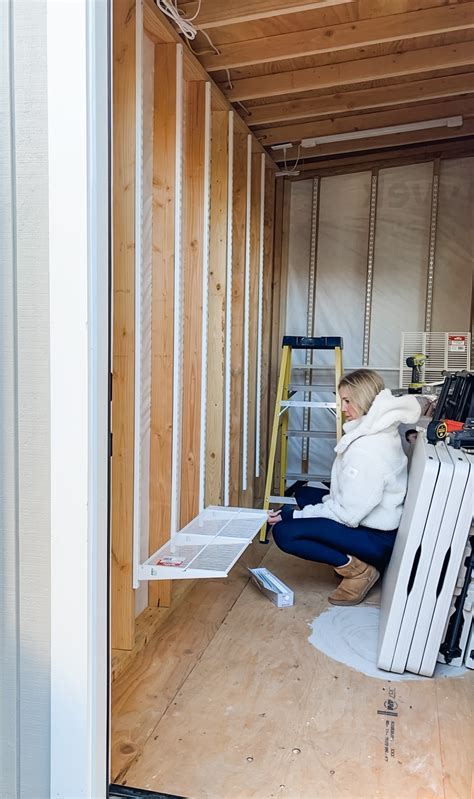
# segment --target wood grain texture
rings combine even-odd
[[[291,799],[319,798],[352,799],[408,797],[468,799],[471,779],[469,766],[472,732],[472,693],[474,674],[470,673],[461,678],[395,682],[368,677],[324,655],[308,642],[309,622],[327,609],[327,594],[336,583],[330,568],[292,558],[272,548],[263,563],[296,590],[295,607],[279,611],[250,584],[244,589],[180,689],[172,694],[172,701],[126,776],[127,783],[190,797],[254,799],[282,795]],[[143,669],[142,696],[156,694],[154,682],[146,680]],[[396,703],[396,717],[382,715],[389,699]],[[131,706],[128,723],[132,727],[139,705]],[[197,620],[191,630],[190,649],[195,647]],[[384,752],[388,720],[388,753]],[[136,687],[129,681],[130,699]]]
[[[155,736],[155,728],[184,682],[196,665],[248,581],[247,566],[256,567],[268,550],[254,542],[226,579],[193,581],[190,589],[183,586],[189,581],[180,581],[179,594],[171,609],[147,609],[138,621],[137,646],[133,658],[127,659],[126,668],[117,660],[114,668],[122,667],[112,687],[112,764],[111,773],[113,782],[122,782],[130,765],[140,756],[147,741]],[[147,781],[135,784],[145,786]]]
[[[258,308],[260,255],[261,175],[261,153],[252,153],[251,176],[250,238],[250,275],[249,330],[249,384],[248,433],[248,485],[247,490],[241,492],[240,503],[247,507],[254,507],[255,485],[255,449],[256,415],[257,365]]]
[[[282,102],[250,107],[246,120],[251,128],[274,122],[318,117],[331,114],[345,113],[358,110],[416,103],[432,99],[470,94],[474,93],[474,73],[464,73],[400,84],[393,84],[388,90],[386,86],[352,91],[345,91],[316,97],[302,98]]]
[[[309,148],[303,151],[302,162],[297,168],[304,167],[304,161],[309,158],[360,152],[372,151],[374,162],[377,157],[374,151],[386,149],[395,149],[419,143],[427,144],[431,142],[440,141],[440,143],[458,138],[471,137],[474,133],[474,117],[463,117],[463,123],[460,127],[444,128],[435,128],[381,136],[368,139],[362,139],[321,144],[314,148]]]
[[[206,504],[223,504],[224,413],[225,322],[227,230],[228,154],[228,111],[212,110],[211,174],[210,228],[208,330],[207,415],[206,424]]]
[[[227,0],[224,6],[220,0],[203,0],[199,14],[195,21],[195,27],[199,30],[210,28],[214,29],[230,25],[236,25],[240,23],[296,13],[349,2],[353,2],[356,0],[260,0],[258,4],[250,0]],[[178,3],[188,17],[196,11],[196,2],[185,3]]]
[[[134,637],[135,602],[132,584],[134,434],[134,368],[135,346],[134,302],[135,296],[135,193],[135,0],[114,0],[113,47],[113,202],[113,391],[112,414],[113,452],[111,464],[111,548],[112,646],[123,649],[132,649]]]
[[[173,309],[174,299],[176,169],[177,60],[180,56],[177,45],[171,43],[155,45],[153,192],[153,255],[152,278],[152,392],[151,407],[149,552],[153,554],[169,537],[171,512],[171,470],[172,458],[174,315]],[[149,603],[152,607],[160,605],[169,605],[171,598],[171,581],[151,581],[149,587]]]
[[[173,589],[173,601],[172,605],[156,607],[147,607],[135,620],[135,638],[133,648],[129,650],[117,649],[112,649],[111,656],[111,679],[113,683],[126,671],[146,645],[151,642],[169,615],[181,600],[193,587],[196,581],[192,580],[179,580],[174,582]]]
[[[272,170],[265,169],[265,176],[264,219],[263,278],[262,359],[261,376],[261,414],[260,419],[256,419],[256,424],[260,424],[260,448],[259,467],[260,475],[255,481],[255,506],[260,507],[263,499],[267,462],[268,449],[267,449],[270,414],[269,402],[270,384],[271,330],[271,307],[273,272],[273,249],[274,227],[275,197],[275,178]]]
[[[185,134],[183,172],[183,365],[181,467],[181,490],[180,527],[184,526],[198,513],[199,495],[201,404],[202,314],[204,194],[205,81],[194,81],[186,83],[185,98]]]
[[[311,162],[304,163],[298,167],[301,175],[291,180],[303,180],[315,174],[334,174],[374,167],[384,164],[390,166],[394,166],[403,163],[415,163],[439,157],[448,159],[452,157],[467,155],[472,155],[474,149],[471,140],[455,140],[425,143],[421,146],[416,144],[386,151],[381,150],[376,153],[370,152],[358,152],[345,154],[337,159],[337,163],[330,157]]]
[[[211,33],[211,37],[216,46],[254,39],[276,36],[286,33],[293,33],[303,30],[311,30],[319,28],[326,28],[348,23],[355,23],[361,20],[369,19],[397,14],[406,14],[416,11],[450,5],[449,0],[357,0],[357,2],[344,4],[275,17],[267,17],[260,20],[255,19],[249,22],[230,25],[214,29]],[[205,37],[199,35],[196,48],[204,50]]]
[[[472,65],[474,61],[474,49],[471,41],[458,44],[427,48],[351,61],[347,61],[314,68],[310,67],[293,71],[233,80],[233,88],[225,92],[228,99],[232,102],[261,97],[291,94],[340,85],[346,86],[391,77],[418,74],[431,71]]]
[[[229,497],[230,505],[238,506],[241,480],[242,401],[243,393],[243,343],[245,252],[246,212],[247,164],[247,136],[237,131],[234,135],[234,165],[233,188],[232,229],[233,242],[232,247],[233,260],[232,265],[232,291],[231,380],[230,481]]]
[[[374,44],[404,40],[451,31],[471,29],[474,27],[474,3],[459,4],[411,12],[410,14],[397,14],[328,27],[284,33],[277,35],[220,45],[218,54],[213,52],[201,55],[200,60],[206,70],[210,72],[222,69],[228,69],[252,64],[296,58],[303,56],[369,46]]]
[[[442,101],[427,104],[423,103],[412,106],[377,112],[366,112],[340,118],[329,118],[280,126],[269,129],[258,129],[256,134],[265,145],[270,145],[280,142],[294,142],[306,138],[355,132],[365,130],[377,129],[390,126],[438,119],[453,116],[474,116],[474,101],[471,97],[458,100]],[[297,147],[287,151],[287,158],[292,159],[297,157]],[[279,161],[282,154],[277,153]],[[450,131],[444,131],[449,135]]]

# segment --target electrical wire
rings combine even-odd
[[[194,15],[188,18],[184,16],[184,13],[177,7],[177,0],[155,0],[158,8],[176,24],[180,31],[187,39],[194,40],[198,31],[192,23],[196,19],[200,12],[202,0],[198,0],[198,6]]]
[[[292,168],[290,170],[287,165],[286,152],[286,148],[284,151],[284,162],[285,172],[289,172],[290,174],[297,171],[298,164],[300,159],[301,145],[300,143],[298,147],[296,160]]]

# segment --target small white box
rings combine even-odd
[[[252,581],[265,596],[278,608],[289,607],[293,606],[294,602],[294,592],[267,569],[262,567],[262,568],[249,569]]]

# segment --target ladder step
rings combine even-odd
[[[314,391],[323,391],[325,390],[329,393],[335,393],[334,388],[334,383],[318,384],[305,385],[300,383],[291,383],[288,387],[290,391],[299,392],[305,391],[310,393]]]
[[[289,399],[287,400],[283,400],[279,403],[281,408],[297,407],[310,408],[321,408],[336,409],[337,407],[335,402],[316,401],[308,400],[309,401],[301,400],[295,400]]]
[[[291,496],[280,496],[272,495],[268,497],[268,502],[271,503],[289,504],[296,505],[296,499]]]
[[[289,346],[293,349],[308,349],[331,350],[338,348],[343,348],[343,341],[342,337],[314,337],[292,336],[284,336],[283,339],[282,346]]]
[[[336,440],[336,435],[335,431],[316,431],[310,430],[306,431],[302,430],[289,430],[285,433],[287,437],[298,438],[309,438],[332,439]]]
[[[286,480],[301,481],[299,480],[308,481],[318,481],[322,482],[330,480],[330,475],[326,475],[307,473],[287,473],[285,478]]]

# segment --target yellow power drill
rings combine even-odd
[[[412,369],[411,381],[408,387],[408,394],[421,394],[424,383],[422,382],[421,375],[421,370],[428,356],[422,353],[417,353],[406,359],[406,365]]]

